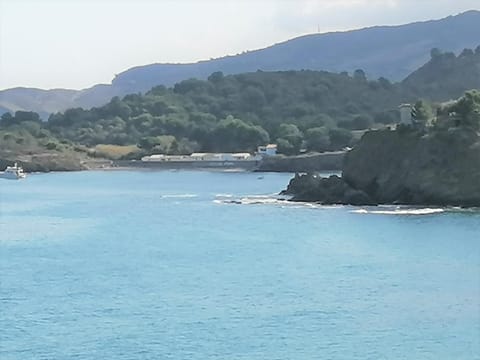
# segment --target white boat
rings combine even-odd
[[[0,178],[8,179],[12,179],[16,180],[17,179],[21,179],[26,177],[26,173],[24,172],[22,167],[18,166],[16,162],[13,166],[7,166],[7,167],[4,172],[0,172]]]

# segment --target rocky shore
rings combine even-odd
[[[363,205],[389,204],[451,206],[480,207],[480,135],[475,131],[462,128],[453,128],[427,132],[409,128],[393,131],[388,130],[367,132],[357,146],[345,155],[342,177],[332,176],[326,179],[314,174],[295,175],[283,193],[292,195],[292,201],[305,201],[326,204],[340,204]]]

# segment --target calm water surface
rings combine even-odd
[[[79,172],[29,176],[25,181],[0,181],[0,360],[48,359],[415,359],[480,359],[480,213],[473,211],[451,211],[426,215],[371,214],[349,207],[316,207],[275,203],[258,195],[274,194],[284,188],[291,176],[285,174],[214,173],[202,172]]]

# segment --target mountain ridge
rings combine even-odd
[[[61,111],[73,107],[83,107],[88,108],[106,103],[114,96],[122,96],[132,93],[145,92],[157,85],[171,86],[178,82],[192,77],[202,79],[217,71],[221,71],[226,74],[235,74],[260,70],[265,71],[277,71],[309,69],[335,72],[352,71],[362,68],[370,78],[384,77],[390,80],[399,81],[427,62],[431,48],[436,48],[457,53],[466,48],[474,48],[479,44],[476,34],[480,33],[480,11],[471,10],[460,14],[437,20],[431,20],[401,25],[387,26],[383,25],[354,30],[305,35],[284,41],[265,48],[193,63],[158,63],[133,67],[115,76],[110,84],[98,84],[84,90],[55,89],[47,90],[28,88],[14,88],[0,91],[0,112],[22,110],[36,111],[46,118],[50,113]]]

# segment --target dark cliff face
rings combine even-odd
[[[476,206],[480,206],[480,138],[477,133],[464,129],[457,128],[425,134],[407,129],[402,131],[380,131],[367,133],[357,146],[346,156],[342,175],[345,182],[352,187],[367,192],[377,203],[389,203]]]

